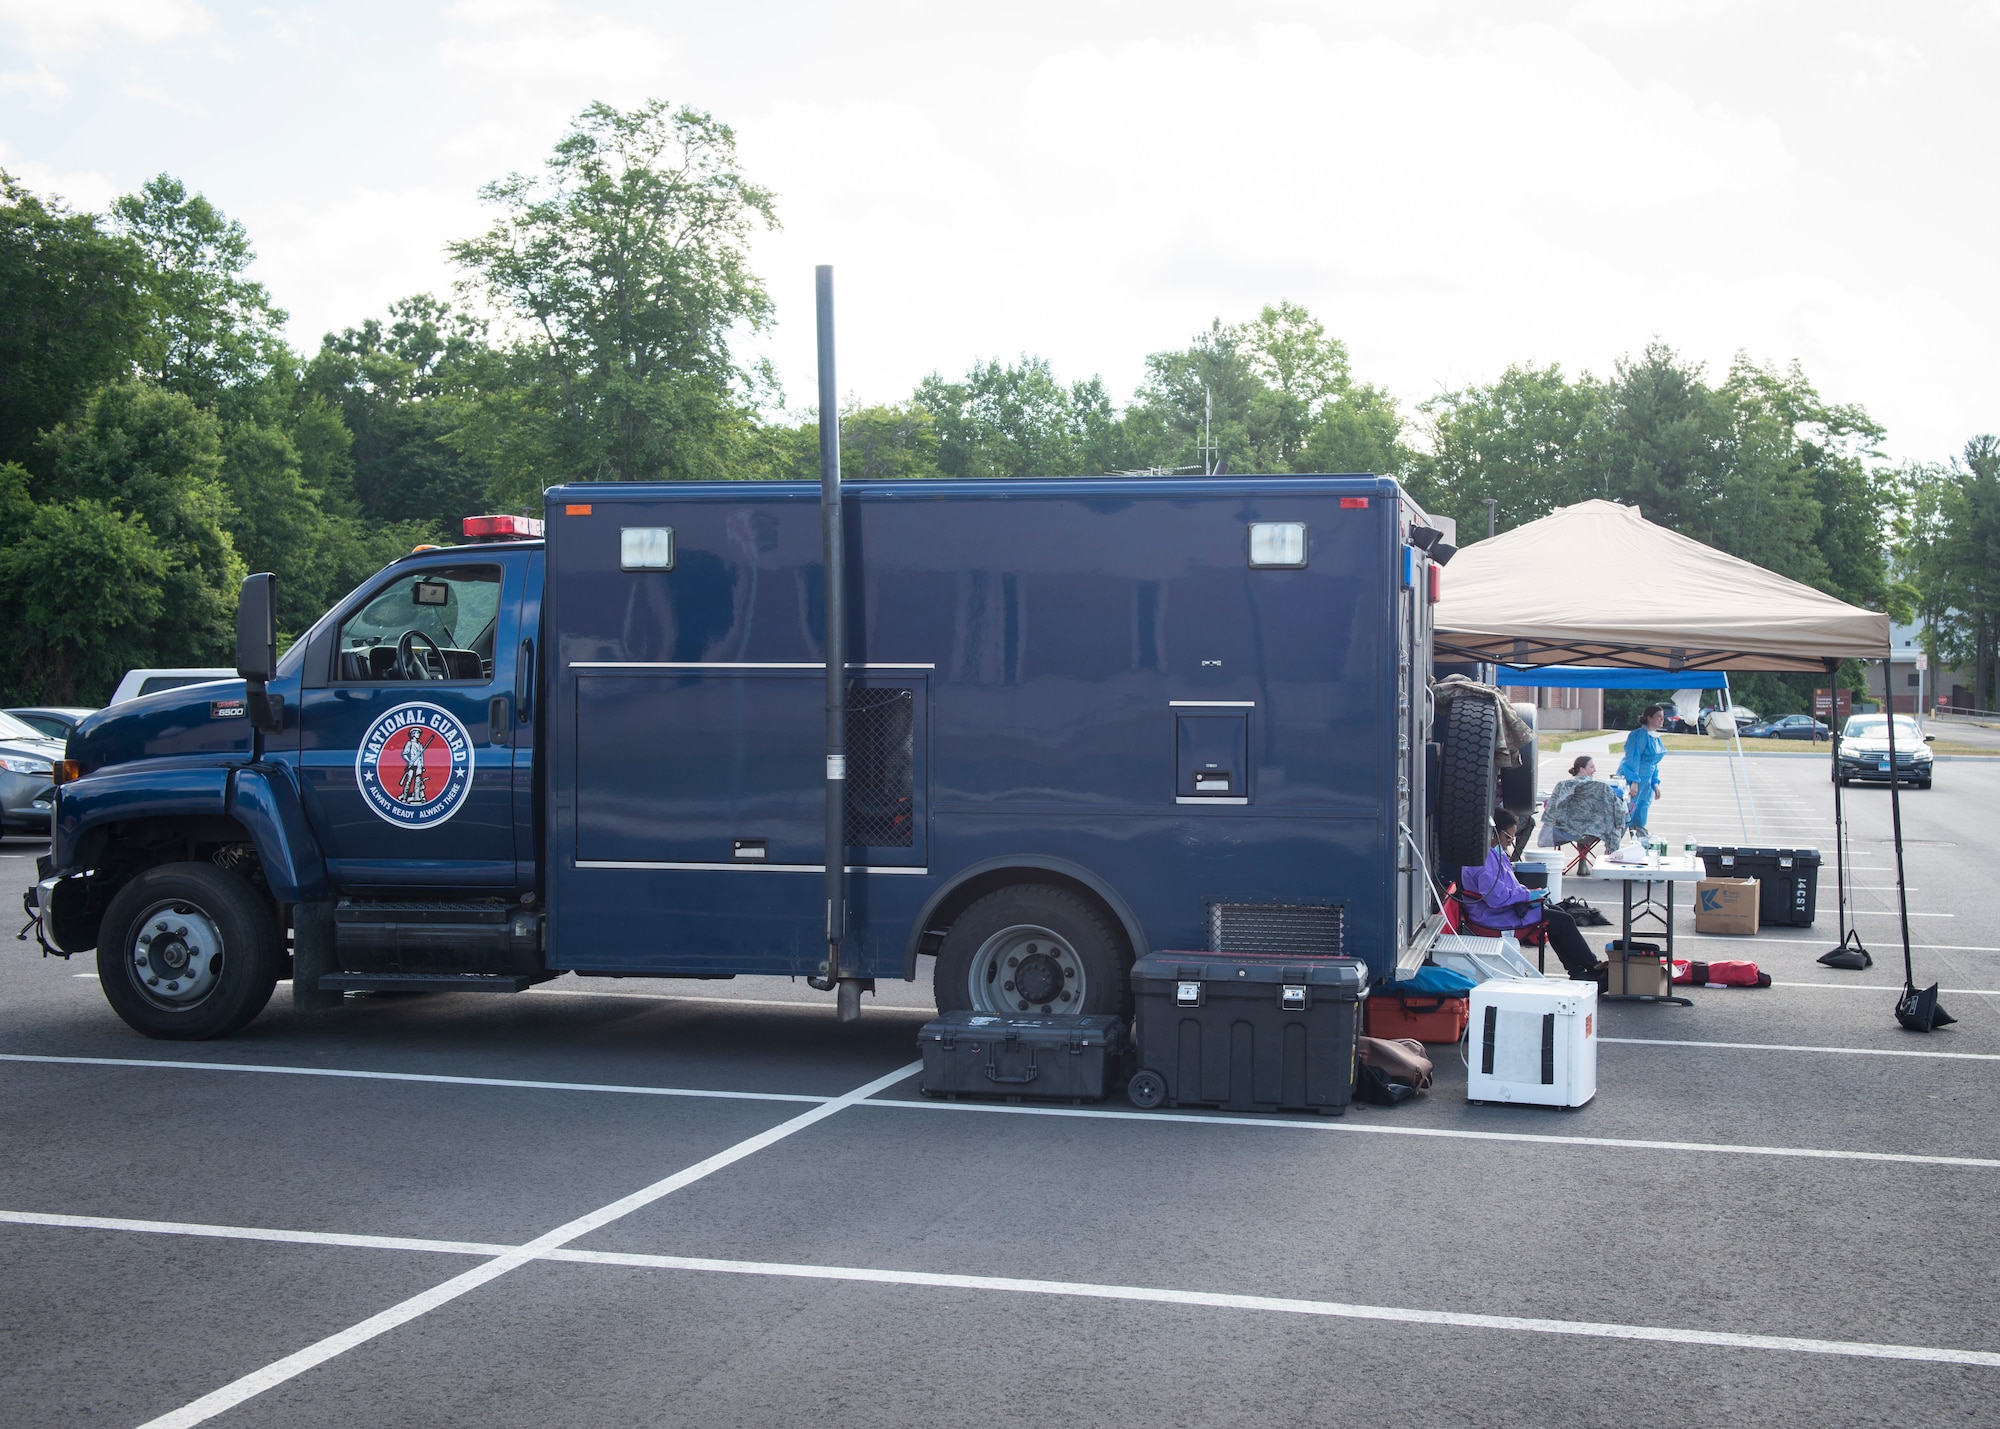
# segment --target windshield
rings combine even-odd
[[[1882,715],[1858,715],[1850,718],[1843,731],[1843,738],[1870,738],[1886,740],[1888,736],[1887,721]],[[1904,716],[1897,716],[1895,734],[1899,741],[1921,742],[1923,737],[1922,731],[1914,719]]]
[[[45,742],[51,737],[13,716],[0,713],[0,738],[11,739],[25,739]]]

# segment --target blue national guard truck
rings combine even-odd
[[[223,1036],[254,1018],[286,977],[299,1008],[331,1007],[349,989],[520,990],[557,975],[709,978],[787,973],[842,992],[844,1011],[875,978],[913,978],[931,954],[940,1008],[1094,1014],[1130,1006],[1126,973],[1136,955],[1167,947],[1361,956],[1377,981],[1420,962],[1437,923],[1429,880],[1441,853],[1483,848],[1494,793],[1492,715],[1438,716],[1430,696],[1430,626],[1447,534],[1391,480],[1373,477],[1227,476],[853,482],[844,489],[845,781],[828,782],[825,574],[819,488],[800,483],[570,485],[548,491],[545,520],[472,518],[465,546],[417,551],[370,579],[273,660],[270,575],[245,582],[236,681],[173,689],[98,712],[68,739],[52,845],[29,903],[47,948],[66,955],[94,950],[104,995],[131,1026],[157,1037]],[[844,787],[846,914],[827,928],[827,790]]]

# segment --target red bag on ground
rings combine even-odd
[[[1712,961],[1708,965],[1708,982],[1728,986],[1754,987],[1771,985],[1769,977],[1761,973],[1756,963],[1745,960]]]

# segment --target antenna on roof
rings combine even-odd
[[[1211,440],[1211,428],[1213,412],[1212,391],[1204,384],[1204,415],[1202,431],[1202,439],[1197,452],[1202,457],[1201,468],[1204,475],[1218,475],[1218,448]]]

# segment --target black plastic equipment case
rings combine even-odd
[[[1816,916],[1817,880],[1822,860],[1817,849],[1702,847],[1697,851],[1710,878],[1757,878],[1760,884],[1759,911],[1760,926],[1812,926]]]
[[[1160,950],[1137,961],[1131,975],[1137,1015],[1136,1071],[1127,1088],[1135,1106],[1204,1105],[1236,1110],[1304,1109],[1339,1115],[1350,1102],[1354,1086],[1361,999],[1366,996],[1367,970],[1362,960],[1347,957],[1305,958]]]
[[[921,1091],[932,1096],[976,1094],[1042,1099],[1097,1100],[1105,1098],[1125,1044],[1122,1020],[1114,1015],[1013,1016],[949,1010],[923,1026],[918,1038],[923,1061]]]

